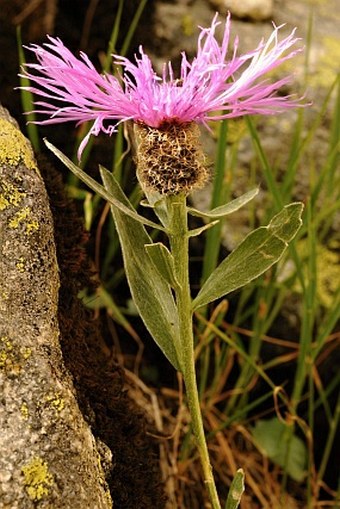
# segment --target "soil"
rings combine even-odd
[[[86,251],[88,236],[84,231],[83,224],[74,204],[66,197],[60,173],[51,166],[44,157],[39,157],[38,162],[49,195],[54,221],[58,263],[60,272],[61,285],[59,295],[59,323],[61,335],[61,346],[66,367],[72,375],[77,393],[79,406],[97,441],[103,444],[103,452],[107,447],[112,454],[112,460],[107,461],[106,480],[109,486],[114,507],[125,509],[134,508],[147,509],[151,507],[159,509],[164,507],[165,497],[159,471],[157,445],[149,438],[147,431],[152,431],[148,425],[142,410],[130,399],[126,390],[123,370],[114,361],[104,353],[105,334],[100,320],[94,320],[92,315],[83,305],[77,295],[82,288],[93,288],[93,269]]]

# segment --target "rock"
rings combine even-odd
[[[248,18],[252,19],[256,21],[262,21],[273,17],[273,0],[210,0],[210,2],[218,11],[222,12],[226,11],[230,11],[232,15],[242,19],[243,18]]]
[[[53,222],[47,194],[30,145],[6,110],[0,107],[0,361],[0,391],[1,395],[0,416],[0,508],[5,509],[61,508],[81,509],[85,507],[108,509],[113,507],[95,439],[79,408],[72,379],[64,364],[59,341],[58,306],[59,272],[54,241]]]

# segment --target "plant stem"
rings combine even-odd
[[[175,264],[175,272],[178,284],[175,290],[179,317],[180,344],[181,350],[178,355],[182,370],[186,389],[187,399],[192,421],[192,427],[196,440],[204,476],[204,481],[208,490],[213,509],[222,509],[219,500],[214,480],[205,436],[198,392],[195,368],[194,345],[189,274],[189,237],[187,219],[186,199],[185,195],[178,195],[167,198],[170,212],[169,236],[171,249]]]

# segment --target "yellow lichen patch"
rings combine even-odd
[[[37,171],[37,168],[31,148],[28,141],[18,129],[9,121],[5,119],[0,119],[0,163],[4,163],[12,166],[16,166],[21,162],[28,168]]]
[[[22,416],[24,420],[28,420],[29,414],[29,410],[26,402],[23,402],[20,408],[20,411]]]
[[[45,400],[48,404],[58,412],[60,412],[64,409],[65,405],[65,401],[64,400],[60,395],[59,393],[51,393],[47,395],[46,394]]]
[[[65,405],[65,402],[63,398],[56,398],[52,403],[54,407],[59,412],[60,412],[64,409]]]
[[[25,194],[24,192],[20,192],[14,185],[7,182],[0,182],[0,211],[6,209],[10,205],[15,207],[19,206],[22,199]]]
[[[2,291],[0,295],[1,299],[4,301],[8,300],[9,296],[8,292],[4,291]]]
[[[8,226],[13,229],[17,229],[23,222],[25,225],[25,234],[29,235],[33,232],[39,230],[39,224],[32,216],[32,212],[30,207],[24,207],[16,213],[14,215],[10,221],[9,220]]]
[[[31,348],[27,347],[25,347],[20,349],[20,353],[25,360],[26,360],[31,356],[32,352]]]
[[[22,472],[24,476],[24,484],[28,495],[31,500],[38,501],[44,497],[48,496],[49,492],[49,488],[53,485],[53,476],[49,471],[47,463],[43,461],[40,457],[36,457],[31,460],[28,464],[22,467]]]
[[[1,351],[0,354],[0,370],[5,368],[7,360],[7,353],[5,351]]]
[[[13,349],[13,343],[9,340],[7,336],[4,336],[0,338],[0,340],[2,344],[6,349],[8,351],[12,351]]]
[[[21,371],[25,362],[31,354],[31,351],[27,356],[27,350],[31,350],[26,348],[24,350],[17,351],[14,347],[13,343],[9,340],[7,336],[2,336],[0,339],[0,370],[13,375],[18,375]]]
[[[24,272],[25,270],[25,261],[24,257],[19,257],[18,261],[16,262],[16,266],[19,272]]]
[[[8,366],[13,366],[14,357],[13,354],[13,345],[7,336],[3,336],[1,337],[0,338],[0,370],[5,370],[7,371]]]

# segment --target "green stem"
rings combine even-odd
[[[195,368],[194,344],[189,275],[189,242],[186,201],[185,195],[178,195],[167,198],[170,212],[169,236],[171,249],[175,264],[175,270],[178,286],[175,290],[179,317],[180,345],[181,351],[177,352],[182,369],[186,389],[187,399],[192,421],[192,427],[196,440],[204,476],[204,481],[208,490],[213,509],[221,509],[221,508],[212,472],[207,444],[205,436],[198,392]]]

